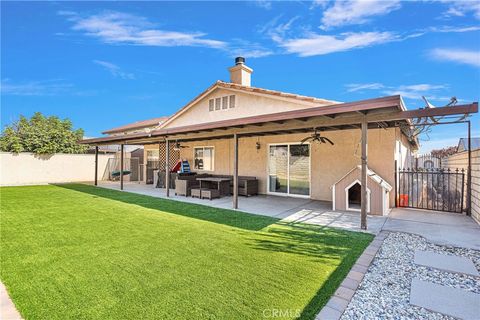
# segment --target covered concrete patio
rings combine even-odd
[[[238,204],[238,210],[244,212],[278,218],[290,222],[300,222],[339,228],[354,231],[364,231],[360,227],[360,213],[354,212],[331,211],[332,207],[331,202],[321,201],[302,198],[297,198],[267,195],[258,195],[250,197],[239,197]],[[175,195],[171,188],[168,199],[178,201],[198,204],[227,209],[232,209],[232,196],[209,200]],[[124,184],[123,191],[141,194],[155,197],[167,199],[166,189],[156,188],[150,185],[129,182]],[[379,233],[387,218],[384,216],[368,216],[369,227],[366,231],[373,234]],[[97,186],[121,191],[118,182],[99,181]]]

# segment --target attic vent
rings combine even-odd
[[[236,104],[235,99],[235,95],[229,95],[231,96],[226,96],[210,99],[209,100],[209,112],[221,110],[226,110],[230,108],[235,108]]]
[[[222,96],[222,109],[227,109],[228,107],[228,98],[229,98],[228,96],[224,96],[223,98]]]

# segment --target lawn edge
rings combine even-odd
[[[324,307],[320,311],[315,318],[315,320],[336,320],[340,319],[353,297],[374,259],[381,247],[384,241],[390,233],[389,231],[381,231],[367,247],[360,256],[350,270],[346,277]]]

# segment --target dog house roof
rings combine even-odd
[[[387,191],[391,191],[392,190],[392,186],[385,180],[379,175],[369,168],[367,168],[367,176],[377,183],[384,189]],[[352,171],[357,170],[361,170],[361,165],[358,165],[353,168],[349,171],[340,179],[336,182],[334,183],[332,187],[334,188],[336,184],[337,184],[349,175]]]

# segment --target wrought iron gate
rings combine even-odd
[[[420,168],[416,169],[402,169],[397,172],[397,206],[402,207],[407,207],[441,211],[462,213],[464,208],[464,200],[465,174],[464,169],[460,170],[458,169],[454,170],[439,168],[441,169],[427,169]]]

